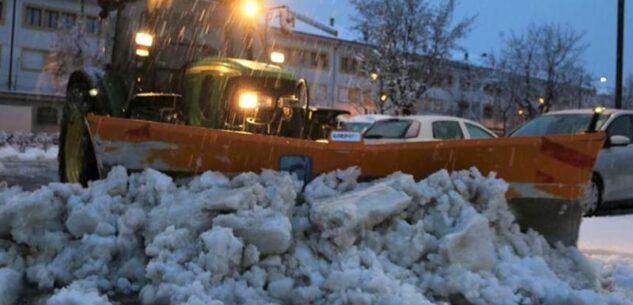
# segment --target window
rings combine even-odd
[[[358,72],[358,62],[356,59],[348,57],[342,57],[341,59],[340,70],[344,73],[353,74],[357,74]]]
[[[100,23],[98,18],[90,16],[89,15],[86,19],[85,29],[88,34],[92,34],[96,35],[99,34],[100,30]],[[285,51],[284,54],[286,54]]]
[[[25,8],[24,19],[24,25],[30,27],[55,30],[61,27],[71,28],[77,24],[78,16],[76,13],[59,10],[55,9],[38,7],[33,5],[27,5]],[[100,29],[100,20],[95,16],[86,16],[84,28],[86,33],[95,35],[99,33]]]
[[[408,120],[399,120],[395,119],[391,120],[378,121],[371,125],[364,135],[365,139],[400,139],[417,137],[420,129],[420,123]]]
[[[341,102],[348,102],[349,100],[349,89],[346,87],[339,86],[338,89],[338,101]]]
[[[533,120],[527,123],[513,132],[510,136],[536,136],[556,134],[573,134],[586,131],[588,128],[592,119],[593,114],[561,114],[559,115],[544,115]],[[596,127],[599,130],[609,117],[606,115],[600,115]]]
[[[57,125],[58,123],[58,112],[56,108],[50,107],[40,107],[38,108],[37,109],[36,116],[36,120],[37,124],[42,125]]]
[[[42,9],[34,7],[28,6],[26,8],[26,24],[30,26],[38,27],[42,27],[43,26],[42,21]]]
[[[71,27],[75,26],[77,18],[77,15],[73,13],[63,13],[61,14],[62,18],[62,25],[66,27]]]
[[[328,99],[328,85],[323,84],[319,84],[317,85],[313,85],[312,89],[313,91],[312,97],[313,97],[315,101],[327,101]]]
[[[375,96],[372,90],[373,89],[364,89],[363,92],[363,106],[366,108],[371,108],[375,106],[374,101],[374,96]]]
[[[454,121],[436,121],[438,122],[433,122],[432,126],[433,136],[436,139],[450,140],[451,139],[463,139],[463,134],[460,126],[458,122]]]
[[[350,88],[348,92],[348,94],[349,102],[354,104],[356,105],[360,105],[361,101],[361,89],[359,88]]]
[[[619,135],[629,137],[627,138],[633,139],[633,124],[632,117],[627,115],[628,116],[622,116],[615,119],[610,125],[607,130],[609,136]]]
[[[4,20],[4,2],[0,0],[0,24],[2,24]]]
[[[327,68],[329,67],[329,63],[328,56],[326,53],[320,53],[319,56],[318,63],[319,67],[323,68]]]
[[[59,24],[59,17],[60,13],[56,11],[49,10],[45,10],[44,13],[44,27],[54,29],[58,28]]]
[[[470,134],[470,138],[477,139],[493,138],[493,137],[490,133],[479,127],[475,125],[467,123],[465,123],[467,129],[469,134]]]
[[[203,117],[206,118],[210,116],[212,108],[211,102],[211,97],[214,84],[214,77],[209,75],[204,78],[201,87],[199,99],[199,110]]]

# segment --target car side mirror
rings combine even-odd
[[[631,139],[628,137],[620,135],[614,135],[610,137],[609,136],[609,141],[607,147],[611,147],[626,146],[630,144],[631,144]]]

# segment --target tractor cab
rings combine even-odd
[[[283,70],[278,66],[240,59],[208,58],[195,63],[186,70],[183,89],[183,99],[182,112],[186,124],[211,128],[304,139],[321,139],[327,137],[327,131],[336,128],[335,117],[346,111],[315,108],[310,104],[309,87],[305,80],[297,80],[294,75]]]

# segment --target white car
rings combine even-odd
[[[585,215],[591,215],[603,207],[612,207],[620,205],[633,203],[633,146],[630,141],[633,137],[633,111],[624,110],[606,109],[600,114],[595,114],[594,109],[582,109],[578,110],[571,110],[550,112],[527,123],[511,133],[510,137],[525,136],[533,136],[557,134],[572,134],[587,131],[594,115],[598,115],[597,123],[594,129],[607,132],[607,141],[596,162],[590,191],[587,193],[584,205]]]
[[[467,139],[476,139],[497,138],[496,134],[479,124],[473,121],[457,117],[432,115],[414,115],[416,116],[394,117],[384,120],[377,121],[368,128],[363,135],[365,143],[373,144],[401,142],[414,142]]]

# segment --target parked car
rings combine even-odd
[[[483,126],[473,121],[461,118],[448,116],[428,115],[415,115],[417,116],[393,117],[389,119],[377,121],[368,128],[364,134],[364,139],[366,143],[418,142],[425,141],[454,140],[463,139],[476,139],[495,138],[497,137],[494,133]]]
[[[600,153],[595,165],[591,186],[586,195],[584,206],[585,215],[592,215],[601,208],[619,206],[623,204],[633,205],[633,146],[630,141],[633,137],[633,111],[623,110],[606,109],[599,114],[595,114],[594,109],[584,109],[580,110],[573,110],[550,112],[528,122],[511,133],[510,137],[527,136],[534,136],[558,134],[571,134],[583,132],[587,130],[594,115],[598,115],[596,130],[607,132],[607,140],[604,147]]]
[[[388,115],[376,114],[369,114],[367,115],[341,116],[339,116],[339,122],[341,126],[341,129],[346,131],[363,132],[375,122],[388,119],[393,117]]]

